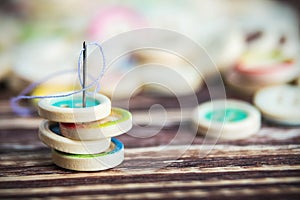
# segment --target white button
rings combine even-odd
[[[257,92],[254,97],[254,103],[261,111],[264,117],[269,120],[280,124],[289,125],[300,125],[300,88],[296,86],[286,85],[281,85],[277,86],[267,87],[262,89]]]
[[[235,67],[235,71],[239,74],[240,77],[246,81],[257,84],[268,84],[268,85],[272,84],[285,83],[290,81],[296,78],[300,71],[295,59],[283,56],[280,51],[274,51],[268,52],[250,52],[247,54],[245,54]]]
[[[204,103],[198,106],[195,110],[193,120],[194,118],[194,122],[198,127],[199,134],[203,134],[209,137],[224,139],[241,139],[246,138],[255,133],[260,129],[261,123],[261,117],[259,111],[254,107],[248,103],[242,101],[230,99],[231,100],[217,100],[209,102]]]
[[[109,147],[111,139],[109,138],[102,139],[100,140],[86,141],[72,140],[63,136],[60,135],[59,127],[58,123],[52,122],[46,120],[41,123],[41,124],[39,128],[39,136],[40,140],[48,146],[54,149],[64,152],[68,153],[81,154],[91,154],[100,153],[106,151]]]
[[[266,86],[265,84],[259,83],[252,83],[245,79],[241,76],[234,70],[232,70],[225,74],[225,80],[227,85],[232,89],[238,93],[242,95],[249,96],[251,96],[259,89]]]
[[[203,44],[208,54],[215,63],[217,67],[221,72],[225,71],[230,68],[235,64],[237,59],[242,55],[246,48],[246,44],[243,33],[239,30],[230,28],[229,30],[225,24],[221,24],[217,23],[211,30],[210,29],[208,34],[210,37],[203,38]],[[222,34],[219,33],[222,32]]]
[[[165,65],[160,62],[157,64],[148,64],[139,66],[140,72],[139,76],[141,76],[143,80],[142,83],[145,91],[151,91],[158,94],[166,96],[178,95],[180,96],[192,94],[196,91],[200,89],[203,84],[203,81],[199,73],[196,69],[192,66],[185,62],[180,62],[176,64],[171,66],[171,65],[167,63]]]
[[[60,130],[63,135],[68,138],[78,140],[97,140],[105,138],[109,138],[120,135],[130,130],[132,126],[132,118],[131,113],[126,110],[119,108],[112,108],[111,114],[107,117],[98,121],[82,123],[75,124],[73,123],[60,123]]]
[[[113,168],[122,163],[124,159],[124,146],[120,141],[115,138],[112,138],[112,141],[108,150],[104,152],[99,154],[83,155],[73,154],[69,154],[61,152],[54,150],[52,152],[52,158],[54,163],[60,167],[72,170],[81,171],[98,171]]]
[[[65,84],[57,83],[59,82],[53,83],[51,80],[51,83],[44,83],[36,87],[31,93],[32,96],[43,96],[56,94],[62,92],[66,92],[70,91],[74,89],[74,84]],[[40,100],[41,99],[32,99],[32,100],[35,105],[37,105]],[[77,86],[79,87],[75,87],[76,89],[81,87]],[[74,81],[74,78],[73,79]]]
[[[82,94],[81,93],[66,97],[56,98],[52,98],[42,99],[38,104],[38,111],[40,116],[47,119],[51,121],[71,123],[84,122],[89,122],[98,120],[102,119],[106,117],[110,114],[111,110],[111,102],[108,97],[100,94],[96,94],[93,96],[87,96],[86,103],[86,107],[83,108],[81,104],[82,100]]]
[[[76,43],[72,42],[64,37],[57,36],[53,36],[55,37],[44,36],[33,38],[26,40],[28,42],[23,42],[18,46],[14,52],[17,59],[13,59],[14,63],[12,69],[15,75],[15,79],[23,80],[27,83],[37,82],[47,75],[56,73],[61,70],[72,70],[76,71],[74,60],[74,58],[78,58],[78,47]],[[47,81],[49,83],[55,83],[61,85],[74,85],[76,78],[76,73],[71,73],[68,77],[71,77],[73,74],[74,79],[68,78],[64,75],[58,75],[54,78]],[[24,88],[24,85],[20,84],[15,87]],[[31,59],[27,59],[33,55],[38,55]]]
[[[106,83],[101,86],[101,91],[102,93],[107,95],[113,99],[117,99],[128,98],[141,91],[142,89],[141,85],[142,85],[140,78],[138,73],[136,73],[136,69],[125,69],[129,72],[128,73],[122,72],[122,69],[118,68],[120,66],[112,65],[113,66],[107,68],[106,74],[101,78],[101,82]]]

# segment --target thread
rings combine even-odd
[[[31,84],[21,92],[18,96],[11,98],[10,103],[11,106],[13,111],[17,114],[23,116],[30,116],[33,112],[33,110],[27,107],[21,106],[19,105],[19,101],[23,99],[37,99],[54,98],[65,97],[73,95],[87,90],[95,86],[94,92],[93,93],[99,92],[101,88],[100,81],[104,74],[106,69],[106,62],[105,57],[102,46],[95,42],[93,42],[86,45],[90,46],[95,45],[99,50],[101,54],[102,58],[102,68],[99,74],[96,79],[92,78],[93,79],[92,83],[83,88],[83,81],[81,75],[81,63],[83,51],[83,49],[80,50],[80,52],[77,64],[77,69],[78,79],[82,89],[64,94],[54,95],[35,96],[27,95],[26,94],[30,93],[32,90],[41,84],[54,77],[69,73],[74,73],[77,71],[75,70],[64,70],[56,72],[45,77],[39,81],[35,82]],[[91,76],[89,75],[89,77],[93,77]]]

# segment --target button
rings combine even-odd
[[[74,85],[70,84],[61,84],[49,83],[45,83],[36,87],[31,94],[33,96],[43,96],[56,94],[60,92],[67,92],[73,89],[74,89]],[[34,99],[32,100],[35,105],[37,105],[40,100],[41,99]]]
[[[201,76],[193,66],[187,63],[182,61],[178,61],[177,65],[168,66],[167,63],[164,65],[165,60],[163,60],[158,64],[153,63],[151,64],[146,64],[142,66],[139,66],[140,74],[143,80],[143,89],[146,91],[151,91],[155,94],[156,93],[161,95],[168,96],[176,95],[181,96],[193,94],[201,88],[203,84],[203,80]],[[177,57],[173,55],[173,61]]]
[[[285,83],[290,81],[294,79],[300,71],[294,59],[284,56],[279,50],[275,50],[270,52],[249,52],[243,56],[234,69],[239,75],[243,79],[251,83],[270,85],[271,84]]]
[[[72,170],[81,171],[97,171],[109,169],[115,167],[123,162],[124,158],[124,146],[120,141],[113,137],[110,146],[108,150],[102,153],[98,154],[83,155],[77,154],[71,154],[65,153],[55,150],[52,151],[52,158],[54,163],[60,167]]]
[[[300,89],[298,86],[286,85],[282,85],[278,86],[272,86],[264,88],[260,90],[255,94],[254,99],[254,103],[261,111],[264,117],[268,120],[279,124],[288,125],[300,125]]]
[[[230,30],[224,23],[223,25],[218,23],[219,24],[211,25],[216,27],[210,29],[209,33],[210,37],[203,38],[204,40],[202,41],[204,46],[212,60],[214,61],[221,73],[231,68],[246,49],[246,44],[243,33],[239,30],[230,28]],[[222,32],[222,34],[219,33]]]
[[[109,96],[113,99],[117,99],[128,98],[141,91],[142,89],[142,84],[139,71],[141,70],[138,68],[129,68],[128,63],[122,63],[119,65],[113,65],[108,68],[107,69],[105,76],[101,77],[101,82],[106,83],[101,86],[101,92]]]
[[[132,118],[131,113],[126,110],[119,108],[112,108],[111,114],[107,117],[98,121],[73,124],[75,123],[60,123],[60,128],[62,135],[68,138],[78,140],[95,140],[99,139],[108,138],[120,135],[130,130],[132,126]]]
[[[64,152],[68,153],[81,154],[91,154],[100,153],[105,151],[109,148],[111,139],[109,138],[102,139],[100,140],[86,141],[72,140],[68,138],[64,137],[60,135],[59,127],[58,123],[52,122],[46,120],[41,123],[39,130],[39,137],[42,142],[48,146],[54,149]]]
[[[261,88],[266,86],[266,84],[258,83],[253,83],[245,79],[236,72],[237,71],[232,70],[225,74],[225,79],[226,83],[231,89],[240,94],[246,96],[252,96],[255,92]]]
[[[96,94],[92,97],[87,95],[86,104],[85,108],[82,107],[82,93],[70,96],[58,98],[49,98],[40,100],[38,104],[38,111],[40,116],[47,119],[51,121],[60,122],[72,123],[81,122],[87,122],[94,121],[102,119],[106,117],[110,114],[111,110],[111,102],[108,97],[100,94]]]
[[[51,77],[46,83],[54,83],[63,85],[68,84],[66,85],[74,84],[76,79],[77,79],[76,74],[72,72],[74,79],[66,78],[66,75],[58,74],[58,71],[73,70],[76,72],[76,68],[74,68],[74,58],[78,57],[77,44],[69,40],[65,37],[56,35],[53,37],[39,35],[41,37],[34,37],[19,44],[14,52],[14,56],[19,59],[13,59],[14,63],[12,69],[15,76],[13,81],[19,80],[16,81],[20,83],[15,85],[16,89],[25,88],[26,85],[22,84],[22,82],[28,83],[32,83],[40,81],[45,76],[53,74],[57,74],[53,79]],[[30,59],[34,54],[34,59]],[[71,77],[70,73],[67,77]],[[35,30],[31,30],[30,33]]]
[[[217,100],[209,102],[204,103],[200,105],[195,109],[194,114],[193,120],[197,127],[199,133],[213,138],[218,138],[227,140],[234,139],[243,139],[248,137],[256,133],[260,129],[261,123],[261,116],[258,110],[254,107],[248,103],[242,101],[230,99],[228,100]]]
[[[90,24],[88,28],[88,33],[89,37],[96,41],[97,40],[103,40],[126,31],[129,31],[133,29],[140,28],[147,26],[147,20],[144,15],[129,7],[123,6],[109,6],[104,9],[100,9],[96,14],[96,16],[92,19]],[[116,26],[111,26],[111,24],[119,24]]]

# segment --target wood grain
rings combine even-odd
[[[244,199],[299,199],[300,195],[300,127],[281,127],[265,123],[260,131],[252,137],[248,139],[233,141],[222,141],[206,140],[202,137],[193,135],[190,124],[186,121],[180,130],[176,122],[177,102],[171,99],[164,99],[163,102],[169,105],[171,115],[170,122],[161,127],[158,122],[146,127],[135,125],[129,133],[118,137],[125,144],[125,161],[115,169],[97,172],[76,172],[60,168],[52,164],[50,150],[37,139],[38,125],[42,119],[36,116],[25,118],[17,117],[11,110],[7,99],[2,99],[0,103],[0,161],[0,199],[128,199]],[[157,100],[140,96],[133,100],[138,105],[131,110],[137,113],[139,123],[146,122],[148,111],[146,107],[142,107],[140,100],[150,104]],[[140,138],[133,136],[141,136],[150,135],[159,129],[159,132],[150,137]],[[189,118],[188,112],[183,115]],[[123,103],[119,102],[118,107]]]

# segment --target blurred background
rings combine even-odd
[[[249,0],[185,0],[145,1],[135,0],[117,1],[95,0],[86,1],[74,0],[30,0],[3,0],[0,6],[0,82],[2,95],[6,95],[5,91],[9,91],[9,95],[16,94],[33,82],[38,81],[44,77],[63,69],[76,69],[78,57],[83,41],[96,41],[100,43],[120,33],[140,28],[151,27],[169,29],[183,34],[203,46],[215,64],[212,68],[216,66],[224,78],[225,84],[230,86],[241,95],[252,95],[257,89],[267,85],[287,83],[295,81],[299,76],[299,65],[295,64],[299,53],[299,4],[295,1]],[[188,95],[195,91],[200,91],[204,84],[201,77],[189,66],[180,59],[168,54],[147,51],[131,54],[120,63],[114,65],[110,71],[104,75],[103,92],[111,96],[118,81],[132,67],[149,62],[161,63],[177,71],[190,86],[191,90],[184,88],[178,87],[177,95]],[[292,60],[295,67],[286,76],[264,81],[247,77],[247,72],[236,67],[241,65],[246,69],[253,66],[265,66],[281,64]],[[68,90],[73,86],[76,75],[67,74],[63,76],[56,77],[33,90],[31,94],[41,95]],[[150,91],[162,96],[169,96],[170,92],[165,89],[142,84],[147,80],[147,76],[141,79],[138,73],[128,81],[122,82],[124,89],[116,98],[123,98],[128,96],[126,88],[132,87],[139,88],[139,91]],[[213,73],[208,70],[202,73],[206,77],[214,77]],[[160,68],[153,72],[140,70],[143,74],[159,73]],[[177,86],[171,77],[170,84]],[[189,54],[193,54],[192,49],[187,49]]]

